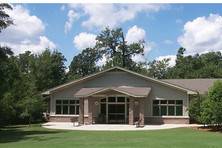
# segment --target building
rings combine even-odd
[[[191,98],[199,93],[205,93],[212,84],[215,79],[178,79],[158,80],[118,67],[114,67],[91,75],[56,87],[43,92],[42,95],[46,97],[48,102],[49,121],[78,122],[82,124],[133,124],[137,121],[139,121],[141,125],[146,124],[161,124],[166,123],[189,124],[188,106]]]

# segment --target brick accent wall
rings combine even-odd
[[[49,119],[50,122],[78,122],[78,115],[77,117],[69,116],[50,116]]]
[[[145,124],[149,125],[150,124],[189,124],[189,118],[187,117],[178,117],[180,118],[176,117],[145,117]]]

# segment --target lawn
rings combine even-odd
[[[32,127],[22,126],[17,126],[5,128],[2,128],[0,132],[0,148],[66,148],[70,147],[75,148],[104,148],[106,147],[111,148],[115,147],[128,148],[139,148],[143,147],[160,148],[185,148],[189,147],[202,148],[222,148],[222,133],[199,131],[195,129],[187,128],[182,128],[165,130],[151,131],[145,131],[113,132],[72,131],[56,130],[51,130],[43,128],[37,125],[33,125]]]

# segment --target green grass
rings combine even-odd
[[[194,129],[188,128],[182,128],[165,130],[151,131],[145,131],[113,132],[77,131],[51,130],[43,128],[37,125],[31,127],[25,126],[18,126],[3,128],[0,131],[0,148],[70,148],[104,148],[108,147],[109,148],[121,148],[140,148],[144,147],[149,148],[186,148],[190,147],[199,148],[222,148],[222,133],[199,131]]]

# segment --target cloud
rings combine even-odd
[[[131,20],[135,18],[139,13],[144,12],[148,13],[157,12],[162,9],[166,7],[165,5],[155,4],[78,4],[80,5],[75,4],[71,4],[70,6],[69,4],[70,9],[75,10],[77,10],[82,13],[82,15],[88,17],[82,22],[82,26],[83,26],[89,29],[96,28],[102,29],[103,28],[108,26],[112,28],[116,27],[123,23]]]
[[[168,55],[164,56],[160,56],[155,59],[159,61],[160,61],[164,59],[170,59],[169,62],[169,66],[172,67],[176,64],[176,55]]]
[[[183,29],[184,31],[182,35],[178,37],[178,42],[181,46],[185,47],[187,51],[185,52],[188,54],[200,53],[212,51],[218,51],[222,49],[222,35],[221,37],[222,31],[222,16],[221,16],[217,14],[211,14],[207,17],[203,16],[204,17],[199,17],[191,21],[189,21],[185,24]]]
[[[171,40],[164,40],[163,43],[168,45],[172,45],[174,42]]]
[[[135,25],[136,26],[131,27],[126,34],[126,40],[128,44],[137,43],[137,42],[145,40],[146,32],[144,29],[140,28]]]
[[[144,29],[140,28],[135,25],[136,26],[131,27],[127,32],[126,34],[126,38],[127,44],[129,44],[136,43],[140,41],[144,41],[146,37],[146,31]],[[151,49],[154,44],[155,43],[149,42],[147,43],[145,43],[144,51],[144,55],[138,54],[133,56],[132,59],[136,62],[145,62],[146,59],[144,58],[147,56]]]
[[[77,20],[79,18],[79,14],[77,13],[73,10],[69,10],[67,15],[68,19],[65,23],[64,30],[64,31],[67,35],[68,31],[70,31],[75,20]]]
[[[39,53],[45,49],[47,48],[51,49],[55,49],[56,47],[56,45],[46,37],[44,36],[40,36],[38,40],[36,42],[32,42],[29,40],[24,40],[19,43],[3,42],[1,42],[1,45],[6,46],[7,46],[13,49],[13,51],[16,55],[20,53],[22,53],[29,50],[30,51],[33,53]]]
[[[75,46],[78,50],[82,50],[86,48],[93,47],[95,46],[96,42],[96,35],[94,34],[83,32],[81,33],[74,37],[74,38],[73,42]]]
[[[2,45],[6,45],[12,48],[13,52],[16,54],[22,53],[28,50],[29,50],[35,53],[40,52],[46,48],[48,47],[52,49],[52,48],[56,48],[56,45],[45,36],[44,35],[45,26],[41,20],[37,16],[33,15],[30,14],[29,10],[20,5],[14,5],[12,10],[6,10],[6,13],[10,15],[11,18],[13,19],[14,25],[12,25],[3,30],[1,34],[0,35],[0,44]]]

